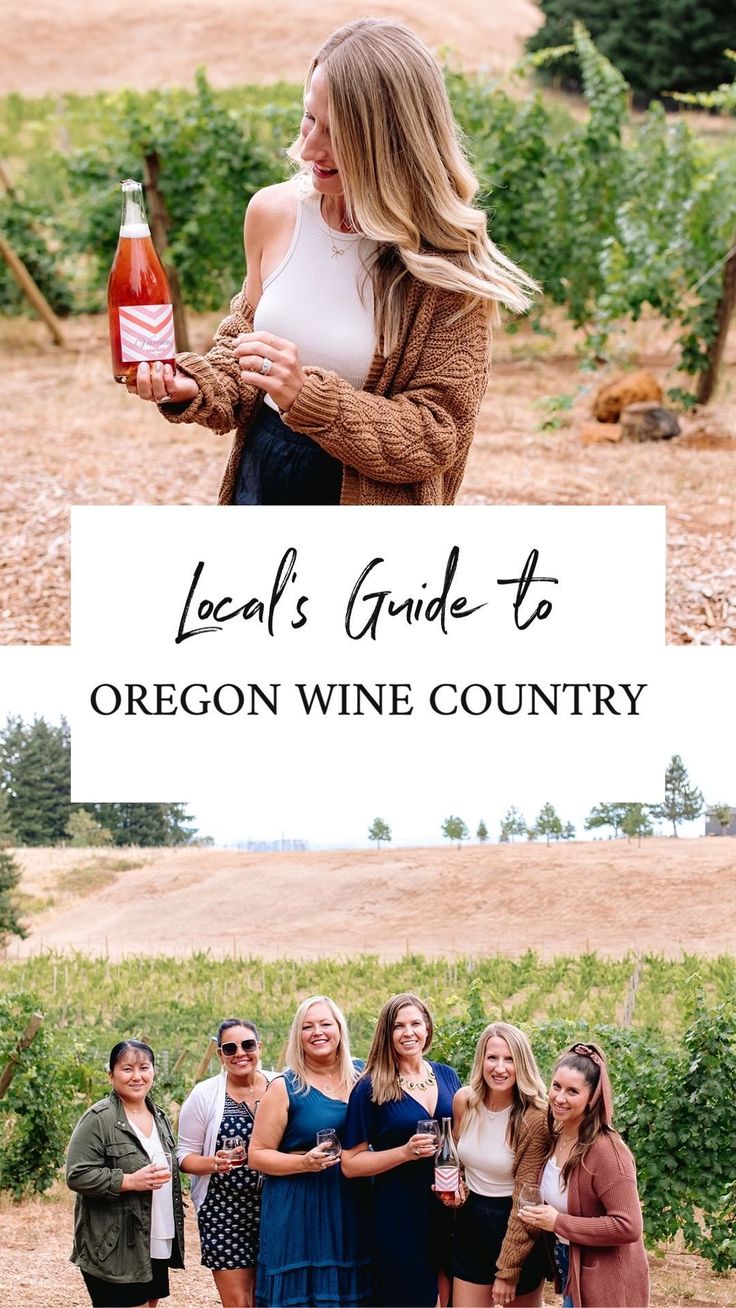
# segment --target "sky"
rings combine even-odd
[[[200,782],[188,793],[175,796],[186,802],[200,833],[223,845],[284,839],[303,840],[312,848],[368,845],[367,830],[376,815],[385,819],[391,827],[394,845],[442,845],[441,822],[452,813],[466,821],[473,839],[479,820],[483,817],[492,839],[497,839],[500,820],[512,803],[532,822],[544,802],[552,801],[564,823],[570,819],[582,838],[584,817],[596,803],[621,799],[656,800],[657,796],[606,794],[577,783],[571,785],[563,765],[549,774],[544,784],[518,782],[504,783],[502,761],[473,757],[436,766],[420,792],[410,784],[396,785],[396,767],[386,780],[377,774],[369,795],[352,785],[349,757],[332,769],[330,761],[316,757],[313,770],[330,775],[323,788],[275,785],[258,797],[257,807],[249,806],[247,791],[238,789],[238,758],[232,759],[233,785],[226,791]],[[700,787],[707,802],[736,803],[733,692],[736,650],[711,648],[670,650],[669,694],[655,744],[665,765],[674,752],[681,754],[692,781]],[[69,715],[71,658],[68,648],[0,648],[0,718],[16,713],[28,720],[40,715],[52,722]],[[681,828],[682,835],[702,835],[704,819]]]

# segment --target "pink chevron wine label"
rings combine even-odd
[[[171,304],[122,306],[118,307],[121,342],[121,352],[123,363],[173,359],[175,352],[173,309]]]

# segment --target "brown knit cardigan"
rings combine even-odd
[[[549,1135],[546,1110],[531,1107],[524,1113],[514,1154],[513,1169],[514,1183],[512,1205],[506,1232],[497,1263],[496,1275],[515,1284],[519,1279],[523,1264],[534,1246],[536,1236],[518,1217],[519,1195],[523,1184],[537,1184],[540,1171],[549,1153]]]
[[[284,420],[295,431],[306,435],[343,463],[341,503],[366,505],[451,504],[457,495],[490,369],[490,337],[485,306],[479,304],[459,318],[454,317],[462,306],[461,296],[411,279],[397,345],[387,359],[377,350],[363,390],[358,391],[331,371],[313,367],[305,368],[307,380]],[[204,356],[187,353],[177,354],[177,366],[200,385],[200,394],[187,404],[161,405],[161,412],[170,422],[196,422],[222,433],[237,429],[220,487],[219,504],[232,503],[243,446],[263,399],[263,391],[243,382],[239,363],[232,350],[233,340],[240,333],[253,331],[253,311],[242,291],[232,300],[228,317],[219,325],[212,349]]]
[[[568,1214],[559,1214],[554,1233],[570,1241],[570,1276],[567,1288],[576,1308],[646,1308],[649,1304],[649,1272],[642,1237],[642,1213],[637,1190],[635,1165],[631,1153],[617,1135],[601,1134],[589,1148],[582,1161],[571,1173],[568,1185]]]

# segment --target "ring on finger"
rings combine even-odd
[[[264,356],[261,364],[260,373],[266,375],[272,370],[273,362],[270,357]]]

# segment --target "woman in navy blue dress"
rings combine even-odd
[[[339,1008],[325,996],[314,996],[302,1002],[294,1019],[286,1052],[287,1070],[271,1082],[257,1113],[249,1150],[249,1165],[265,1175],[261,1214],[261,1232],[256,1281],[256,1304],[269,1308],[316,1305],[322,1308],[363,1305],[370,1301],[370,1258],[365,1207],[366,1186],[347,1183],[339,1168],[339,1150],[330,1143],[316,1143],[317,1131],[332,1129],[341,1140],[349,1094],[362,1067],[351,1059],[345,1020]]]
[[[405,993],[393,997],[382,1008],[364,1072],[350,1096],[343,1138],[342,1168],[348,1178],[373,1177],[372,1206],[372,1238],[374,1269],[374,1304],[396,1308],[434,1308],[438,1302],[446,1303],[449,1291],[452,1212],[437,1201],[432,1192],[436,1143],[432,1136],[417,1131],[418,1121],[450,1117],[453,1097],[461,1084],[453,1068],[424,1058],[432,1042],[433,1026],[430,1011],[417,996]]]

